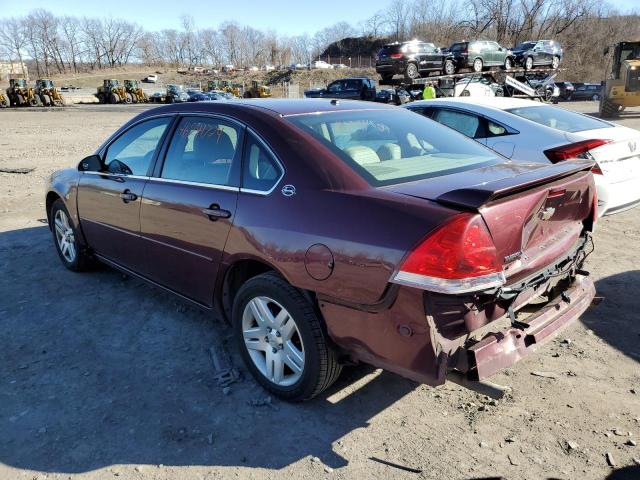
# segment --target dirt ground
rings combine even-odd
[[[44,185],[51,171],[72,166],[144,106],[78,106],[60,109],[5,110],[0,112],[0,167],[36,168],[29,174],[0,174],[0,480],[59,478],[105,479],[330,478],[466,479],[504,476],[508,479],[573,479],[640,478],[640,446],[634,446],[640,435],[640,208],[602,219],[595,236],[596,250],[587,263],[604,303],[592,309],[544,348],[492,379],[513,389],[511,397],[495,402],[451,383],[434,389],[364,366],[347,368],[337,385],[314,401],[293,405],[272,399],[247,375],[226,394],[216,383],[208,350],[216,339],[227,340],[231,332],[218,321],[145,284],[105,267],[83,275],[65,271],[57,257],[44,218]],[[626,115],[619,123],[640,129],[639,109]],[[590,113],[596,109],[594,102],[564,105]],[[373,460],[379,459],[417,470],[408,471]],[[533,371],[550,372],[553,379],[532,375]],[[239,356],[234,355],[234,363],[242,369]]]

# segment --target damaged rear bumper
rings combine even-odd
[[[524,321],[529,328],[521,329],[510,326],[500,331],[488,333],[481,339],[469,342],[462,347],[466,355],[455,355],[459,362],[454,366],[455,370],[465,375],[467,379],[476,381],[486,379],[500,370],[510,366],[522,358],[536,350],[538,346],[553,338],[559,329],[576,320],[590,305],[595,295],[595,287],[589,276],[577,275],[576,279],[565,292],[564,299],[559,297],[543,307]]]

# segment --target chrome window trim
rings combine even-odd
[[[158,177],[148,177],[148,181],[157,181],[163,183],[171,183],[185,185],[196,186],[228,191],[238,192],[240,190],[239,187],[217,184],[190,181]]]
[[[134,175],[120,174],[116,174],[108,172],[83,171],[82,174],[95,175],[124,178],[133,179],[147,180],[151,178],[153,177],[146,176]]]
[[[247,188],[240,187],[239,191],[242,193],[246,193],[259,195],[266,196],[272,193],[278,186],[286,174],[286,170],[283,164],[273,150],[261,136],[253,129],[247,125],[246,127],[247,131],[253,135],[257,140],[267,151],[272,157],[280,168],[281,172],[280,177],[275,181],[273,185],[268,191],[251,189]],[[246,138],[245,140],[245,146],[246,144]],[[244,163],[243,165],[242,164],[244,170]],[[242,181],[243,174],[241,178]]]
[[[132,128],[146,121],[164,117],[175,117],[177,114],[177,112],[166,112],[168,113],[163,113],[149,116],[142,118],[133,123],[128,125],[126,129],[118,129],[94,152],[102,157],[107,149],[111,146],[111,144],[119,138],[125,133]]]

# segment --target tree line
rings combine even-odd
[[[565,50],[565,65],[576,75],[595,75],[602,67],[602,49],[616,41],[640,37],[639,15],[622,15],[612,6],[595,0],[391,0],[388,6],[357,24],[340,22],[311,34],[288,36],[273,30],[260,30],[231,20],[214,27],[198,28],[193,17],[185,15],[177,19],[177,28],[158,31],[146,31],[141,25],[124,19],[57,16],[46,10],[36,10],[25,16],[0,20],[0,58],[31,62],[38,75],[75,72],[140,63],[153,66],[233,65],[237,66],[286,65],[293,63],[307,63],[320,56],[328,46],[348,37],[386,38],[399,41],[418,38],[444,46],[463,39],[481,38],[495,40],[508,48],[526,39],[559,39]],[[361,55],[375,55],[364,50]]]

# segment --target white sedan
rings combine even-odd
[[[640,204],[640,132],[620,125],[558,107],[529,100],[504,97],[464,97],[460,98],[446,98],[414,102],[404,107],[444,124],[470,137],[503,155],[516,161],[557,162],[575,158],[589,158],[597,161],[593,171],[597,187],[598,203],[597,212],[599,216],[616,213]]]

